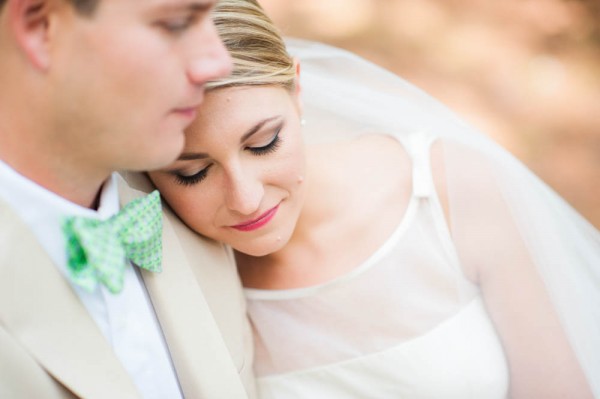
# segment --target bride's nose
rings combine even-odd
[[[225,198],[226,204],[229,209],[244,215],[249,215],[255,212],[259,209],[262,198],[264,194],[264,188],[260,178],[250,171],[244,172],[239,170],[231,171],[228,175],[228,179]]]

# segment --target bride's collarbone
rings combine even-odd
[[[338,274],[343,274],[358,266],[382,245],[401,223],[409,203],[411,190],[411,162],[402,146],[395,139],[381,135],[369,135],[350,141],[315,148],[309,158],[309,169],[317,181],[310,192],[308,198],[319,217],[312,230],[313,242],[327,243],[326,250],[319,249],[320,257],[313,257],[312,262],[322,263],[321,267],[335,268]]]

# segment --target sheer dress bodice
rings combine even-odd
[[[476,286],[465,277],[456,255],[442,209],[436,195],[429,165],[429,149],[433,138],[420,134],[416,134],[401,142],[411,157],[413,170],[412,198],[401,222],[387,241],[364,262],[349,273],[319,286],[286,290],[268,290],[246,289],[249,316],[254,330],[256,354],[255,366],[261,398],[505,398],[508,390],[508,370],[503,350]]]

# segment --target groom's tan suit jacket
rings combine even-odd
[[[21,399],[43,398],[48,399],[77,397],[111,399],[140,398],[134,384],[70,285],[52,262],[29,229],[8,205],[0,201],[0,398]],[[187,398],[212,398],[235,399],[255,396],[252,372],[252,343],[241,289],[231,253],[222,245],[203,239],[190,231],[166,208],[163,220],[163,272],[159,274],[142,271],[142,276],[168,346],[183,394]],[[152,189],[142,175],[133,175],[129,185],[120,180],[119,192],[122,203],[126,203]]]

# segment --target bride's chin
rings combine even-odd
[[[285,240],[279,237],[269,240],[269,242],[264,242],[245,245],[231,245],[234,250],[240,253],[248,256],[257,257],[264,257],[279,251],[287,244],[288,240]]]

